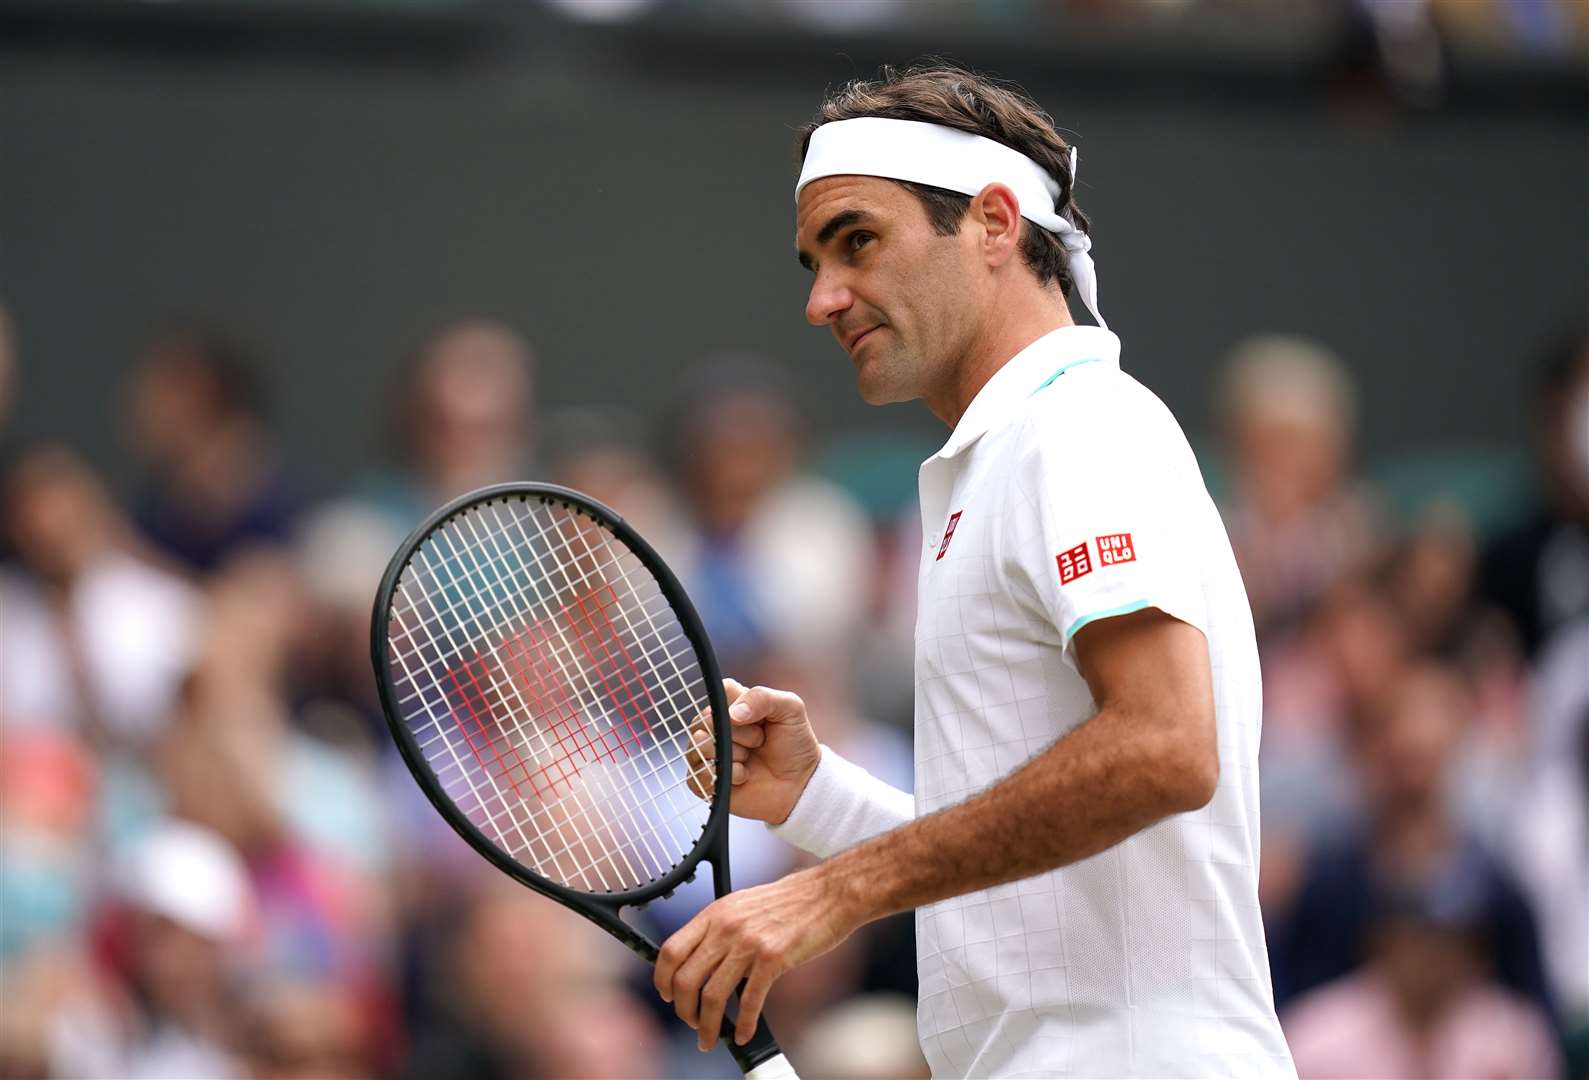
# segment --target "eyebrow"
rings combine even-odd
[[[828,220],[819,231],[816,238],[819,247],[827,244],[839,230],[851,225],[869,221],[870,217],[865,211],[851,208],[841,211]],[[807,252],[797,249],[797,258],[801,265],[808,270],[814,269],[812,258]]]

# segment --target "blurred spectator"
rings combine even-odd
[[[675,451],[682,488],[699,534],[695,551],[686,557],[679,571],[727,671],[768,650],[845,649],[864,617],[874,545],[867,520],[853,500],[835,485],[801,471],[802,426],[784,382],[766,363],[740,358],[706,366],[689,383],[685,411],[677,421]]]
[[[1355,392],[1341,360],[1319,345],[1301,338],[1271,336],[1251,339],[1238,346],[1224,367],[1218,412],[1232,458],[1234,491],[1224,511],[1228,529],[1249,595],[1261,644],[1295,629],[1334,584],[1364,566],[1374,553],[1377,539],[1375,516],[1364,492],[1352,481],[1352,445],[1356,416]]]
[[[1457,506],[1437,504],[1428,509],[1391,554],[1384,576],[1384,591],[1406,629],[1412,649],[1420,654],[1437,654],[1454,660],[1462,652],[1463,639],[1472,626],[1473,604],[1472,584],[1476,565],[1476,544],[1472,529]]]
[[[121,1077],[216,1078],[242,1075],[235,1053],[241,967],[254,916],[253,892],[238,854],[216,833],[188,821],[169,820],[158,825],[128,856],[119,870],[118,897],[123,921],[113,924],[112,952],[138,1006],[120,1035],[120,1046],[96,1048],[96,1054],[115,1060],[112,1075]]]
[[[1408,631],[1393,602],[1365,576],[1358,576],[1337,585],[1300,631],[1262,651],[1265,704],[1260,776],[1264,835],[1260,889],[1264,903],[1280,911],[1300,881],[1300,859],[1310,844],[1331,837],[1359,801],[1354,774],[1358,766],[1347,751],[1348,735],[1401,675],[1413,656]]]
[[[1539,1007],[1498,987],[1489,976],[1480,939],[1486,923],[1483,874],[1459,856],[1451,864],[1415,873],[1415,880],[1381,890],[1375,900],[1366,967],[1304,996],[1284,1015],[1286,1035],[1302,1080],[1375,1077],[1387,1080],[1469,1080],[1476,1077],[1517,1080],[1554,1077],[1560,1066],[1550,1026]]]
[[[350,996],[328,985],[281,980],[252,992],[244,1017],[241,1041],[250,1076],[256,1080],[345,1080],[373,1076],[363,1019]]]
[[[192,656],[198,628],[198,598],[186,583],[130,553],[126,528],[97,477],[71,450],[45,444],[22,453],[5,478],[3,502],[18,568],[0,569],[0,593],[5,613],[5,633],[0,638],[0,727],[34,724],[71,726],[96,742],[142,744],[156,734]]]
[[[199,570],[212,570],[231,554],[250,545],[286,543],[304,499],[284,470],[264,419],[255,361],[239,344],[218,331],[198,324],[181,323],[156,335],[142,351],[132,379],[126,424],[133,449],[150,473],[137,502],[135,517],[148,538],[178,562]]]
[[[387,914],[378,882],[389,858],[375,767],[294,729],[283,689],[301,614],[301,593],[284,558],[262,554],[235,563],[211,585],[211,616],[204,651],[158,753],[161,773],[173,810],[218,831],[241,853],[260,905],[264,970],[281,976],[331,980],[345,987],[363,987],[373,977]]]
[[[1552,1016],[1551,995],[1545,981],[1533,912],[1511,876],[1451,813],[1452,764],[1468,728],[1472,704],[1464,687],[1448,669],[1426,660],[1412,665],[1388,684],[1382,703],[1359,720],[1354,746],[1361,784],[1362,817],[1347,823],[1338,837],[1314,845],[1295,903],[1288,912],[1270,912],[1275,919],[1270,951],[1277,1004],[1285,1005],[1301,994],[1354,970],[1366,960],[1374,897],[1433,877],[1448,868],[1460,867],[1491,954],[1488,960],[1498,980]]]
[[[405,1074],[427,1080],[612,1080],[659,1075],[660,1042],[652,1019],[624,987],[624,973],[634,962],[600,931],[573,913],[502,879],[493,880],[458,918],[438,946],[449,989],[440,996],[447,1010],[433,1029],[422,1034]]]
[[[294,544],[295,569],[304,586],[302,650],[292,678],[301,701],[298,722],[304,730],[331,743],[368,756],[389,741],[380,709],[370,658],[370,620],[372,604],[387,563],[404,537],[390,517],[354,500],[340,500],[308,514]]]
[[[482,318],[469,318],[444,325],[421,344],[403,380],[397,410],[398,471],[374,478],[364,493],[376,508],[389,516],[403,535],[424,517],[450,499],[486,484],[528,479],[533,449],[533,360],[528,344],[505,324]]]
[[[1506,833],[1511,861],[1537,909],[1548,968],[1564,1018],[1589,1038],[1589,888],[1589,620],[1588,616],[1560,630],[1541,652],[1533,688],[1533,744],[1530,764],[1517,787],[1519,793]]]
[[[689,520],[653,456],[646,452],[642,420],[623,412],[575,409],[558,412],[547,424],[550,449],[549,474],[554,482],[584,493],[617,511],[661,556],[670,567],[680,567],[691,546]]]
[[[1589,335],[1577,334],[1559,343],[1547,355],[1534,409],[1533,428],[1538,434],[1545,486],[1545,502],[1527,523],[1499,539],[1485,551],[1479,572],[1482,592],[1513,618],[1531,658],[1555,629],[1589,613]]]
[[[1526,667],[1517,636],[1505,615],[1475,595],[1476,540],[1466,518],[1453,506],[1436,504],[1427,509],[1395,549],[1379,579],[1381,590],[1405,628],[1410,647],[1419,654],[1439,657],[1462,675],[1471,692],[1473,718],[1455,770],[1460,816],[1486,844],[1503,844],[1507,810],[1526,754],[1528,720]]]
[[[8,732],[0,759],[0,970],[33,948],[67,939],[81,932],[89,908],[93,866],[91,846],[98,775],[85,746],[69,731],[40,728]]]

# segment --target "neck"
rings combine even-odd
[[[925,399],[930,410],[951,429],[955,427],[975,397],[998,370],[1030,344],[1054,330],[1074,325],[1065,300],[1058,290],[1038,287],[1034,284],[1030,290],[1020,290],[1002,302],[995,302],[973,330],[970,345],[958,362],[951,365],[951,377],[943,392]]]

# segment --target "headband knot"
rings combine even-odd
[[[997,141],[938,124],[878,117],[864,117],[823,124],[812,133],[794,196],[814,180],[837,175],[862,175],[912,182],[974,196],[990,183],[1002,183],[1015,193],[1023,218],[1056,236],[1067,252],[1069,267],[1081,300],[1100,327],[1107,327],[1098,309],[1096,271],[1091,255],[1091,238],[1055,208],[1060,195],[1060,183],[1033,159]],[[1076,181],[1078,161],[1076,147],[1069,150],[1072,191]]]

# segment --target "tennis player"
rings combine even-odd
[[[920,398],[953,432],[919,472],[923,531],[915,653],[915,797],[891,788],[819,745],[801,699],[791,692],[728,683],[735,734],[732,809],[826,860],[771,884],[720,898],[664,943],[655,985],[710,1048],[733,989],[745,981],[735,1037],[748,1039],[772,981],[875,918],[915,908],[920,982],[919,1035],[934,1076],[1294,1076],[1294,1068],[1276,1018],[1258,899],[1260,676],[1251,615],[1224,528],[1177,421],[1151,392],[1120,369],[1120,341],[1102,325],[1086,220],[1075,204],[1076,153],[1022,92],[957,69],[918,69],[851,84],[828,99],[807,132],[796,196],[797,257],[813,275],[806,318],[830,329],[855,366],[861,397],[874,404]],[[1066,296],[1077,295],[1100,326],[1075,325]]]

